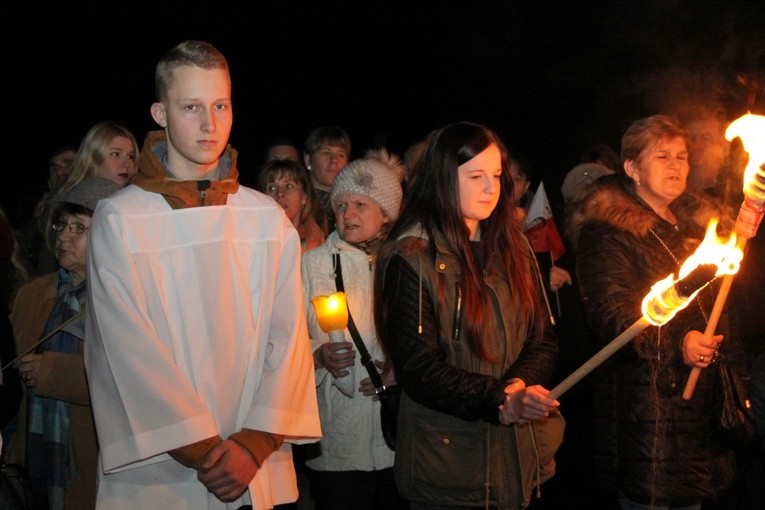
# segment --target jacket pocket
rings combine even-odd
[[[428,413],[417,421],[411,453],[411,477],[416,485],[441,489],[453,492],[463,492],[481,490],[486,473],[487,460],[486,451],[486,424],[482,422],[466,422],[438,413],[438,417]]]
[[[545,419],[531,424],[515,425],[518,445],[522,461],[522,471],[524,479],[532,481],[532,488],[552,477],[556,471],[555,455],[562,444],[566,422],[560,411],[554,411]]]

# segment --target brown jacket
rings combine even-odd
[[[98,445],[85,372],[83,353],[83,341],[77,355],[45,351],[42,356],[36,389],[37,396],[54,398],[71,403],[70,412],[73,437],[75,463],[79,479],[65,494],[65,509],[93,509],[95,505]],[[10,318],[13,328],[17,352],[22,354],[41,338],[49,314],[57,300],[57,273],[51,273],[30,280],[20,288],[13,302]],[[25,464],[26,422],[27,417],[26,396],[26,386],[24,386],[24,395],[19,412],[18,426],[8,445],[8,462]]]

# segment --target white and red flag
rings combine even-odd
[[[524,229],[534,252],[539,253],[545,253],[550,252],[553,262],[559,259],[565,252],[565,246],[554,222],[551,208],[544,188],[544,184],[540,183],[538,188],[528,208],[524,225]]]

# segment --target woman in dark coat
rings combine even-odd
[[[721,319],[715,335],[706,340],[703,333],[717,293],[717,285],[709,285],[665,326],[647,328],[599,370],[594,417],[596,457],[602,481],[617,492],[622,509],[648,508],[640,505],[658,505],[671,508],[700,508],[701,502],[715,498],[731,485],[735,472],[734,453],[716,436],[714,390],[719,365],[714,362],[718,354],[732,364],[740,351],[739,339],[729,335],[726,313]],[[569,235],[576,245],[577,274],[587,318],[604,345],[641,318],[641,302],[653,284],[673,273],[676,278],[682,262],[696,249],[715,210],[709,200],[686,192],[688,168],[685,130],[671,119],[657,115],[636,121],[626,132],[621,143],[624,172],[598,179],[591,194],[576,207],[569,222]],[[692,399],[687,401],[681,396],[692,367],[704,368]]]

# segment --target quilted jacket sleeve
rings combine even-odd
[[[603,343],[610,341],[629,327],[642,316],[641,304],[651,285],[679,269],[662,262],[655,251],[648,250],[640,241],[627,233],[619,232],[601,224],[594,223],[584,227],[581,232],[577,257],[577,276],[580,286],[582,301],[589,321]],[[698,304],[693,302],[662,327],[663,350],[678,358],[685,333],[692,329],[704,332],[705,322]],[[652,340],[657,334],[657,327],[650,326],[638,335],[634,344],[657,344]]]
[[[419,274],[401,257],[393,254],[387,266],[384,284],[384,296],[389,312],[388,335],[387,342],[390,355],[396,369],[396,376],[403,389],[414,401],[433,409],[467,420],[478,420],[497,421],[497,408],[503,400],[506,378],[498,378],[456,367],[448,363],[439,345],[438,323],[427,288],[419,288]],[[532,350],[545,353],[540,359],[535,359],[531,348],[528,356],[522,355],[511,369],[520,377],[526,377],[533,384],[553,375],[557,344],[549,339],[539,344]],[[422,333],[418,332],[418,325],[422,323]]]
[[[529,340],[519,356],[501,380],[507,380],[518,378],[524,381],[527,386],[540,385],[547,387],[552,381],[556,369],[559,353],[558,337],[552,325],[548,322],[540,340]]]

